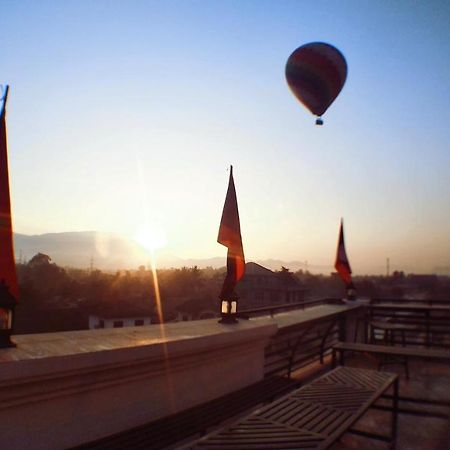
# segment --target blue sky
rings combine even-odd
[[[245,251],[248,259],[273,258],[308,261],[319,265],[333,265],[340,217],[344,217],[349,258],[355,273],[383,273],[387,256],[393,269],[430,273],[440,266],[450,266],[450,154],[449,150],[450,50],[450,4],[445,1],[345,1],[184,1],[136,2],[102,1],[20,2],[0,0],[0,40],[2,47],[0,82],[11,84],[8,113],[10,165],[15,231],[29,234],[81,230],[115,231],[132,236],[144,226],[166,235],[166,250],[183,257],[205,257],[225,254],[225,249],[215,242],[227,184],[229,164],[233,164]],[[291,95],[284,78],[284,67],[289,54],[301,44],[318,40],[332,43],[345,54],[350,72],[342,93],[324,116],[325,126],[315,127],[313,116]]]

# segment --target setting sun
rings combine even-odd
[[[139,245],[150,252],[160,249],[166,245],[166,236],[165,231],[158,227],[145,226],[140,228],[135,234],[134,239]]]

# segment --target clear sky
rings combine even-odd
[[[28,234],[84,230],[113,231],[133,235],[144,225],[165,232],[167,250],[183,258],[226,255],[226,249],[215,242],[227,185],[229,164],[233,164],[246,259],[306,260],[312,264],[333,266],[340,217],[344,216],[347,250],[354,273],[384,273],[386,257],[390,258],[392,270],[431,272],[437,267],[450,267],[450,3],[446,1],[206,1],[0,1],[0,82],[12,85],[8,111],[10,170],[15,231]],[[325,115],[325,126],[315,127],[313,116],[292,96],[283,77],[286,60],[295,47],[316,40],[329,42],[339,48],[347,58],[349,73],[344,90]]]

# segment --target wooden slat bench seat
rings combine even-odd
[[[261,405],[272,401],[297,388],[301,384],[298,380],[294,380],[279,376],[272,376],[252,385],[213,400],[146,424],[75,448],[81,450],[111,450],[136,449],[154,450],[161,449],[174,445],[178,442],[206,434],[212,427],[216,427],[224,421],[245,413]]]
[[[397,356],[408,358],[433,359],[450,360],[450,351],[443,349],[436,349],[413,347],[404,347],[385,345],[381,345],[358,343],[338,342],[333,347],[333,367],[336,367],[337,357],[337,353],[339,353],[339,360],[341,365],[344,365],[344,356],[345,352],[360,352],[380,355]]]
[[[327,449],[345,433],[349,431],[357,434],[390,442],[395,449],[397,428],[398,376],[394,374],[363,369],[339,367],[303,387],[272,403],[261,408],[245,418],[182,448],[200,450],[216,450],[317,449]],[[393,386],[393,401],[391,427],[391,436],[377,435],[360,430],[351,430],[353,425],[376,401],[384,393]]]

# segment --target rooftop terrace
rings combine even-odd
[[[232,393],[274,376],[309,381],[329,369],[331,348],[339,339],[362,340],[368,335],[364,330],[365,306],[357,304],[348,305],[322,301],[303,309],[295,309],[240,321],[235,325],[223,325],[214,320],[188,322],[142,327],[14,336],[19,347],[0,351],[0,422],[2,426],[2,440],[5,449],[63,449],[82,445],[86,448],[119,448],[117,438],[133,429],[142,430],[150,423]],[[448,406],[413,403],[400,400],[398,449],[448,448]],[[411,379],[406,379],[403,366],[396,364],[382,368],[400,374],[400,396],[450,401],[450,367],[446,362],[410,361]],[[341,449],[370,448],[387,448],[385,444],[348,434],[332,448]],[[378,430],[389,425],[385,411],[371,410],[361,420],[359,428]],[[167,442],[160,447],[141,439],[142,447],[130,444],[127,448],[176,448],[200,437],[194,433],[177,442]],[[377,369],[377,361],[372,357],[363,355],[348,358],[347,365]],[[225,420],[230,421],[249,412],[249,408],[245,408]],[[446,345],[442,332],[433,344]],[[440,330],[448,325],[442,318],[438,321]],[[206,430],[210,432],[224,424],[220,422]],[[419,332],[416,337],[423,339],[426,333]]]

